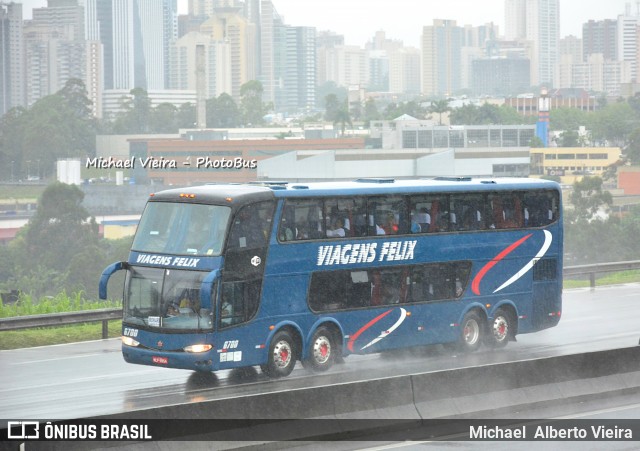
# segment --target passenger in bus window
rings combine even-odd
[[[383,304],[387,305],[400,303],[399,294],[398,289],[388,284],[384,284],[382,290]]]
[[[423,207],[415,214],[415,220],[418,224],[423,232],[428,232],[431,224],[431,217],[428,212],[427,208]]]
[[[411,225],[410,230],[412,234],[420,233],[422,230],[421,226],[417,220],[417,213],[414,211],[412,211],[410,216],[411,218]]]
[[[308,224],[304,223],[299,223],[296,228],[297,236],[296,234],[296,239],[299,240],[305,240],[309,239],[309,228]]]
[[[176,302],[171,302],[168,306],[166,311],[166,315],[165,316],[169,317],[178,316],[180,315],[180,311],[179,304],[175,303]]]
[[[343,226],[343,222],[340,218],[336,218],[333,223],[333,224],[330,229],[329,227],[326,232],[327,236],[328,237],[345,237],[345,230]]]
[[[389,213],[386,218],[386,221],[382,228],[385,232],[385,234],[397,234],[398,232],[398,227],[397,222],[393,213]]]
[[[200,302],[198,298],[199,292],[198,290],[184,289],[178,298],[178,305],[181,313],[197,313],[200,309]]]

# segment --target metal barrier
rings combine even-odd
[[[108,320],[122,319],[122,309],[99,309],[97,310],[63,313],[58,313],[5,318],[0,319],[0,331],[15,330],[38,327],[54,326],[88,322],[102,321],[102,338],[108,338]],[[603,273],[640,269],[640,260],[632,261],[584,265],[565,267],[563,273],[563,277],[589,276],[591,290],[595,289],[596,283],[596,275]]]
[[[596,284],[596,275],[602,273],[623,271],[640,269],[640,260],[633,261],[630,261],[607,263],[585,265],[571,266],[563,268],[563,277],[566,278],[587,275],[589,276],[591,290],[595,290]]]
[[[113,309],[100,309],[85,311],[44,314],[13,317],[0,319],[0,331],[16,330],[39,327],[55,326],[98,321],[102,321],[102,338],[108,338],[108,320],[122,319],[122,308],[115,308]]]

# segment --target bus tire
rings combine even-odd
[[[319,327],[315,332],[310,342],[309,354],[305,360],[304,358],[303,365],[306,367],[318,372],[326,371],[334,365],[337,352],[337,348],[333,334],[327,327]]]
[[[500,308],[493,314],[493,321],[489,322],[486,337],[486,342],[488,346],[495,348],[501,348],[506,346],[513,334],[515,326],[515,322],[513,319],[513,314],[508,310]]]
[[[477,312],[472,310],[465,315],[462,321],[460,329],[460,333],[457,346],[460,351],[467,352],[474,352],[480,347],[484,333],[483,334],[484,329],[483,325],[486,323]]]
[[[281,330],[275,334],[270,344],[269,349],[268,360],[266,364],[261,366],[262,371],[270,377],[275,378],[286,377],[292,372],[296,364],[298,352],[295,341],[289,332],[285,330]]]

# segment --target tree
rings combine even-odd
[[[178,128],[184,129],[188,129],[193,128],[196,124],[196,106],[191,103],[183,103],[178,109],[176,116],[176,121]]]
[[[47,187],[38,201],[38,208],[35,214],[28,223],[25,238],[25,243],[27,247],[27,256],[48,266],[55,267],[61,263],[70,261],[75,254],[93,240],[98,239],[98,232],[95,222],[87,221],[90,215],[81,204],[85,194],[76,186],[57,182]]]
[[[334,127],[338,124],[340,124],[341,136],[344,137],[345,133],[345,129],[347,124],[352,126],[352,120],[349,112],[348,107],[345,102],[342,107],[338,109],[334,117],[333,123]]]
[[[371,97],[366,100],[364,108],[364,119],[368,127],[372,120],[379,120],[381,116],[377,108],[376,101]]]
[[[149,131],[152,133],[178,133],[177,116],[178,110],[175,105],[165,102],[158,105],[150,111],[149,122]]]
[[[261,81],[253,80],[243,84],[240,89],[240,110],[242,115],[243,121],[245,125],[258,125],[264,123],[264,118],[269,108],[262,100],[263,91],[264,91]]]
[[[555,108],[550,110],[550,130],[578,130],[580,126],[587,126],[590,120],[589,118],[589,114],[577,108],[569,108],[566,107],[562,108]]]
[[[639,124],[638,118],[635,114],[635,112],[628,103],[616,103],[607,105],[605,108],[594,113],[592,117],[591,127],[594,139],[599,140],[606,140],[623,145],[626,143],[631,133]]]
[[[113,125],[114,132],[118,134],[126,134],[149,133],[150,129],[151,101],[146,90],[138,87],[130,91],[130,97],[123,97],[121,105],[123,111],[116,116]]]
[[[613,203],[611,192],[602,189],[603,181],[600,177],[593,177],[585,176],[582,180],[575,182],[573,186],[573,190],[569,197],[569,201],[574,207],[573,211],[566,213],[570,223],[582,222],[589,222],[595,219],[600,212],[606,212]]]
[[[338,113],[342,106],[342,102],[338,98],[336,94],[330,92],[325,98],[325,119],[331,122],[335,121]]]
[[[0,168],[3,178],[13,181],[20,179],[22,171],[24,156],[24,128],[26,124],[24,120],[24,116],[28,111],[22,107],[15,107],[8,111],[0,120]]]
[[[439,125],[442,125],[442,115],[447,112],[451,111],[451,108],[449,106],[449,100],[445,99],[446,100],[439,100],[432,102],[428,112],[439,114]]]
[[[579,136],[577,131],[573,130],[566,130],[560,134],[560,147],[579,147]]]
[[[316,93],[316,100],[318,109],[322,109],[326,107],[326,98],[331,94],[335,96],[338,104],[344,101],[348,98],[348,93],[346,88],[338,86],[334,81],[328,81],[317,87]],[[331,119],[326,119],[329,121]]]
[[[207,108],[207,126],[217,128],[234,128],[239,126],[242,122],[241,113],[236,103],[230,95],[226,93],[222,93],[216,98],[207,99],[206,110]]]
[[[628,160],[633,164],[640,164],[640,127],[634,129],[630,135],[628,145],[624,148],[624,152]]]

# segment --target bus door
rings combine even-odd
[[[220,363],[222,367],[235,367],[246,366],[246,361],[256,361],[257,355],[254,342],[248,342],[242,326],[250,322],[256,315],[259,308],[268,247],[268,238],[270,234],[275,204],[271,200],[242,207],[236,214],[232,223],[228,237],[217,305],[217,317],[218,342],[216,346],[220,353]]]

